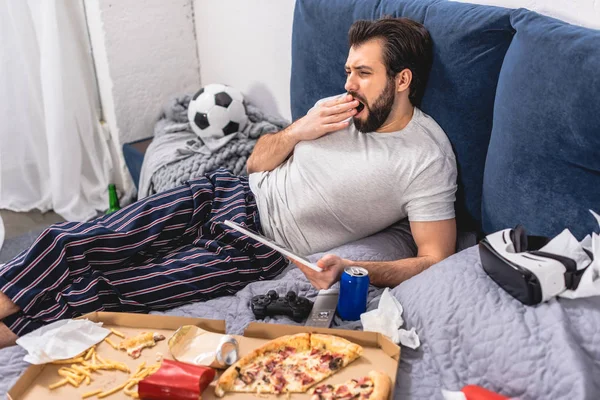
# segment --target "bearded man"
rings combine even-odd
[[[401,220],[408,224],[417,250],[413,257],[387,262],[358,262],[327,254],[316,263],[324,270],[318,273],[302,265],[297,265],[317,289],[327,288],[337,281],[346,265],[366,267],[373,285],[393,287],[454,253],[456,239],[455,202],[457,168],[454,155],[446,134],[433,119],[418,109],[431,64],[432,46],[428,31],[420,24],[405,18],[385,18],[374,21],[355,21],[349,32],[350,49],[345,68],[347,76],[344,94],[319,101],[306,115],[281,132],[261,136],[247,164],[249,177],[238,177],[222,169],[190,181],[183,186],[138,201],[112,214],[89,222],[68,222],[51,226],[37,239],[33,246],[0,268],[0,348],[12,344],[17,337],[50,322],[95,311],[147,312],[234,293],[252,281],[273,278],[288,265],[282,255],[224,225],[227,219],[257,231],[302,255],[326,251],[375,233]]]

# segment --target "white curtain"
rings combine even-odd
[[[100,126],[97,90],[83,8],[82,0],[0,0],[0,207],[16,211],[36,209],[43,211],[52,209],[68,221],[81,221],[95,217],[96,211],[108,208],[107,187],[113,165],[107,142]]]
[[[5,234],[5,230],[2,217],[0,215],[0,250],[1,250],[4,240]],[[0,266],[2,265],[1,263]]]

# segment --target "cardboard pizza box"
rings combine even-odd
[[[400,354],[400,348],[383,335],[372,332],[357,331],[262,323],[254,322],[249,325],[242,336],[233,335],[239,342],[240,358],[265,342],[281,336],[303,332],[327,333],[342,337],[364,347],[364,355],[322,383],[336,384],[366,375],[372,368],[386,372],[391,378],[393,391]],[[167,344],[168,340],[179,327],[186,325],[195,325],[205,330],[221,334],[225,333],[225,321],[196,318],[105,312],[96,312],[82,316],[94,322],[103,322],[105,328],[114,328],[129,337],[145,332],[151,331],[163,334],[167,339],[156,343],[155,347],[143,350],[139,359],[133,359],[124,352],[116,350],[104,341],[97,345],[97,354],[106,359],[124,363],[134,372],[143,361],[148,365],[156,364],[160,358],[173,359]],[[93,373],[90,385],[83,383],[77,388],[67,385],[51,390],[47,387],[63,378],[57,374],[61,365],[46,364],[30,366],[8,392],[8,400],[52,399],[69,400],[81,399],[83,394],[96,389],[109,390],[121,384],[129,378],[129,374],[119,371],[100,371],[102,375]],[[259,398],[288,399],[310,399],[310,394],[295,394],[278,396],[261,394]],[[241,399],[256,398],[256,395],[245,393],[227,393],[223,399]],[[216,399],[213,382],[201,395],[204,400]],[[110,400],[132,400],[121,390],[104,398]],[[112,334],[109,339],[118,344],[121,339]],[[87,399],[97,399],[96,395]]]

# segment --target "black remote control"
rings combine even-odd
[[[258,295],[253,297],[251,303],[251,308],[254,314],[257,319],[263,319],[267,316],[286,315],[293,319],[296,322],[301,322],[307,318],[314,304],[306,298],[299,296],[293,291],[289,291],[285,297],[279,297],[278,293],[274,290],[270,290],[266,295]]]

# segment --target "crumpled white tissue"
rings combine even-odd
[[[564,255],[575,261],[577,265],[577,271],[585,268],[590,265],[591,260],[587,253],[585,252],[582,244],[572,234],[569,229],[565,229],[548,243],[540,249],[540,251],[560,255]]]
[[[399,301],[391,294],[389,288],[386,288],[382,295],[377,309],[361,314],[360,318],[364,331],[380,332],[390,338],[393,342],[398,343],[410,348],[415,349],[420,346],[420,341],[418,336],[415,331],[414,327],[409,331],[400,328],[404,322],[402,318],[403,308]]]
[[[575,290],[566,290],[559,294],[560,297],[569,298],[573,299],[600,295],[600,235],[593,233],[591,236],[591,249],[594,259],[582,275],[579,285]]]
[[[567,228],[556,237],[539,250],[568,257],[574,260],[577,264],[577,269],[580,270],[587,267],[581,278],[579,285],[575,290],[566,290],[557,295],[560,297],[573,299],[600,295],[600,236],[596,232],[586,236],[580,243]],[[589,210],[599,224],[600,226],[600,216],[592,210]],[[585,250],[589,251],[593,255],[593,259],[591,259]]]
[[[76,356],[93,345],[101,341],[110,334],[110,330],[102,327],[102,322],[96,323],[86,319],[78,320],[61,320],[42,327],[19,338],[16,342],[29,353],[23,359],[32,364],[42,364],[58,360],[67,359]]]

